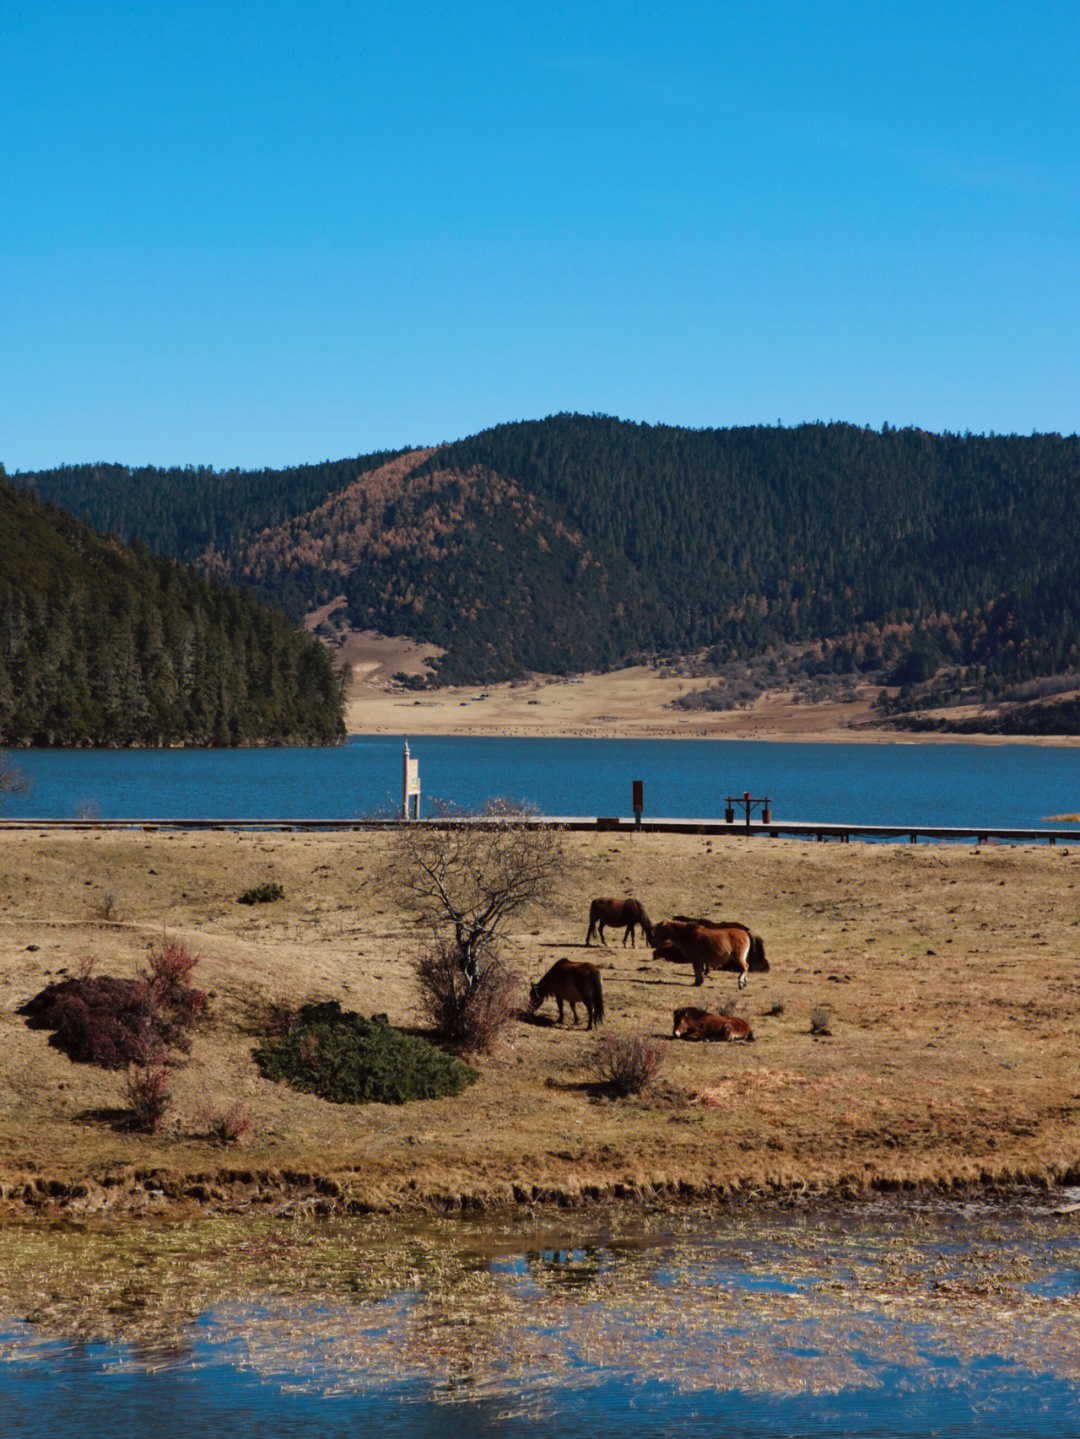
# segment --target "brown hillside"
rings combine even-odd
[[[235,568],[245,579],[259,581],[269,574],[308,566],[344,576],[366,559],[383,558],[406,552],[420,559],[438,560],[454,550],[455,533],[474,524],[477,514],[491,514],[502,506],[510,506],[517,530],[537,530],[545,516],[534,498],[516,482],[477,467],[416,473],[437,450],[424,448],[399,457],[365,475],[309,513],[263,532],[243,553]],[[581,536],[548,519],[548,528],[580,548]],[[541,534],[537,541],[543,548],[546,542]]]

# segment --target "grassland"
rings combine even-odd
[[[564,956],[601,962],[609,1030],[646,1031],[667,1049],[658,1084],[638,1098],[616,1099],[596,1082],[594,1034],[553,1025],[552,1005],[514,1024],[499,1049],[478,1059],[481,1080],[457,1097],[398,1106],[337,1106],[262,1079],[251,1058],[275,999],[335,998],[364,1016],[383,1011],[396,1026],[416,1025],[416,995],[409,961],[425,934],[396,899],[385,834],[203,834],[0,831],[0,1208],[144,1212],[298,1206],[346,1211],[484,1208],[515,1201],[572,1203],[605,1196],[806,1191],[857,1194],[875,1188],[1052,1182],[1080,1175],[1080,849],[1065,847],[867,845],[619,834],[567,835],[565,877],[552,904],[519,917],[505,951],[527,981]],[[209,1013],[174,1081],[175,1107],[154,1137],[125,1129],[123,1076],[72,1063],[15,1012],[25,1000],[93,955],[97,972],[133,977],[164,930],[202,955],[197,977],[210,994]],[[697,991],[687,970],[654,960],[647,948],[583,949],[589,898],[636,893],[655,918],[678,911],[745,920],[764,937],[772,969],[739,995],[732,975],[713,976]],[[670,1040],[672,1009],[699,1000],[751,1020],[755,1044],[697,1045]],[[239,1100],[252,1126],[235,1145],[208,1138],[206,1116]],[[268,905],[238,905],[242,891],[280,883],[285,898]],[[829,1034],[810,1032],[823,1010]]]

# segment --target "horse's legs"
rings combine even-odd
[[[605,921],[599,921],[597,932],[599,937],[600,943],[606,947],[606,941],[604,937]]]
[[[573,1017],[573,1021],[575,1028],[578,1024],[578,1020],[576,1010],[576,1003],[573,999],[569,999],[568,1002],[570,1006]]]
[[[739,973],[738,984],[738,988],[741,990],[745,988],[747,984],[747,971],[744,967]]]
[[[695,979],[694,986],[702,986],[704,981],[705,967],[695,960],[694,965]]]
[[[592,1030],[594,1026],[594,1009],[592,1004],[587,1000],[585,1001],[587,1013],[587,1030]]]
[[[558,1014],[558,1021],[559,1025],[562,1025],[564,1020],[564,1002],[562,996],[557,996]]]
[[[596,923],[595,919],[590,919],[589,927],[587,933],[584,945],[589,946],[592,938],[596,930]]]

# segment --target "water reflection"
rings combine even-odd
[[[181,1225],[77,1231],[31,1226],[0,1228],[0,1399],[7,1435],[47,1432],[73,1398],[101,1416],[103,1436],[131,1431],[130,1406],[182,1400],[191,1412],[225,1416],[238,1392],[258,1394],[257,1410],[277,1434],[316,1419],[323,1434],[339,1422],[379,1422],[406,1409],[420,1433],[438,1407],[454,1409],[437,1432],[539,1432],[557,1416],[562,1434],[612,1432],[633,1417],[635,1433],[660,1432],[677,1416],[679,1432],[775,1433],[792,1431],[920,1434],[944,1422],[956,1433],[1080,1433],[1080,1215],[989,1206],[624,1215],[397,1226],[385,1220],[318,1222],[231,1218]],[[110,1428],[103,1390],[123,1396]]]

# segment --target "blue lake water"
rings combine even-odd
[[[301,1435],[564,1436],[827,1436],[1080,1436],[1080,1220],[1051,1213],[1044,1199],[1040,1213],[998,1212],[992,1204],[782,1214],[774,1210],[663,1218],[635,1234],[633,1216],[618,1220],[619,1235],[584,1217],[524,1219],[494,1235],[482,1222],[376,1231],[364,1220],[317,1223],[255,1219],[190,1224],[174,1244],[167,1227],[136,1232],[0,1231],[9,1296],[0,1291],[0,1427],[6,1439],[66,1433],[109,1439],[162,1431],[167,1421],[189,1435]]]
[[[434,798],[470,808],[498,795],[529,803],[545,814],[567,816],[632,815],[631,782],[644,781],[645,815],[672,818],[720,818],[727,795],[769,796],[776,820],[899,825],[1033,827],[1060,813],[1080,813],[1080,747],[1046,745],[945,743],[827,744],[740,741],[426,737],[412,740],[411,753],[419,759],[425,814]],[[343,747],[319,749],[13,752],[7,757],[32,784],[28,794],[5,797],[1,813],[15,818],[342,819],[394,812],[400,803],[401,737],[353,737]]]

